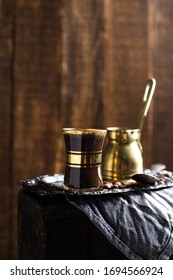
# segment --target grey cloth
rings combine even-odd
[[[85,213],[88,217],[102,232],[112,244],[131,260],[162,260],[168,260],[173,253],[173,187],[172,187],[154,191],[151,190],[147,191],[136,191],[122,194],[90,195],[66,195],[68,201]]]

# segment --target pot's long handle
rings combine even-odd
[[[144,123],[144,119],[146,116],[148,112],[149,107],[154,93],[156,85],[156,80],[153,78],[149,79],[148,79],[146,83],[143,99],[142,107],[139,115],[137,124],[137,128],[139,128],[140,132],[142,131],[143,123]]]

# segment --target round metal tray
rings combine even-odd
[[[156,190],[164,188],[173,187],[173,180],[172,176],[171,178],[166,177],[164,181],[162,180],[162,184],[148,185],[149,184],[140,183],[130,180],[129,182],[125,182],[125,184],[121,184],[121,187],[114,185],[110,182],[104,182],[104,184],[101,188],[96,190],[90,189],[83,191],[76,189],[71,190],[67,190],[64,185],[64,174],[54,174],[50,175],[45,175],[37,177],[33,179],[20,180],[20,185],[22,185],[24,190],[31,192],[36,193],[39,195],[55,195],[59,194],[82,195],[91,195],[114,194],[119,194],[129,192],[138,191],[145,190],[143,191],[152,190]],[[164,176],[162,174],[162,179],[163,179]]]

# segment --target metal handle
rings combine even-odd
[[[146,116],[148,112],[148,110],[150,106],[151,101],[155,90],[156,84],[156,80],[153,78],[149,79],[148,79],[146,83],[143,99],[142,108],[139,115],[137,124],[137,128],[139,128],[140,132],[142,131],[143,123],[144,123],[144,119]]]

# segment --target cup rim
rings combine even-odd
[[[62,128],[64,134],[80,134],[78,135],[85,134],[106,134],[107,130],[106,129],[90,128]]]

